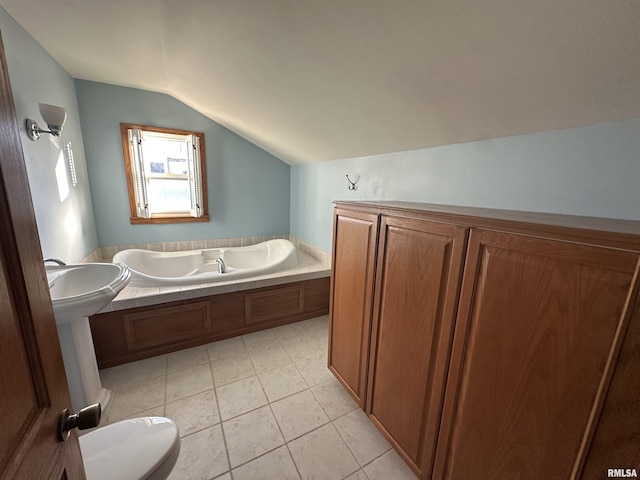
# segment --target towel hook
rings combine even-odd
[[[347,173],[346,177],[349,183],[348,188],[350,190],[357,190],[357,185],[356,185],[360,178],[361,177],[357,174],[354,182],[353,180],[352,182]]]

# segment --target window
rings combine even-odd
[[[200,222],[209,220],[207,202],[204,139],[204,133],[156,127],[127,124],[122,123],[121,133],[131,213],[130,220],[132,224],[155,223]]]

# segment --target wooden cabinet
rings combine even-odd
[[[592,433],[594,413],[602,399],[601,387],[606,380],[608,358],[616,348],[616,335],[625,321],[627,300],[638,261],[638,253],[496,232],[472,231],[451,360],[449,383],[435,477],[449,479],[474,478],[567,479],[578,470],[587,452],[582,447]]]
[[[421,479],[602,479],[609,468],[640,468],[640,315],[638,305],[638,268],[640,257],[640,223],[587,218],[392,202],[336,203],[330,345],[341,346],[341,361],[331,367],[343,384],[357,380],[357,398],[373,422]],[[356,218],[358,228],[340,228],[347,218]],[[380,235],[370,235],[372,226],[380,218]],[[336,298],[342,302],[350,305],[336,309]],[[369,226],[359,225],[367,215]]]
[[[330,339],[328,358],[329,368],[362,408],[364,406],[370,336],[371,314],[373,298],[374,270],[378,229],[378,215],[337,210],[334,217],[334,243],[330,294]]]
[[[377,268],[377,275],[367,408],[371,419],[395,445],[414,470],[422,472],[424,464],[430,464],[430,457],[435,447],[437,419],[440,415],[452,327],[458,298],[458,287],[462,270],[466,232],[466,227],[415,219],[386,216],[382,218]]]

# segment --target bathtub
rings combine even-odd
[[[113,263],[124,263],[130,270],[132,275],[129,286],[145,287],[162,286],[171,286],[223,282],[270,273],[287,269],[297,265],[296,247],[289,240],[276,239],[245,247],[227,247],[177,252],[159,252],[137,249],[129,249],[118,252],[113,259]],[[226,268],[225,273],[218,273],[218,258],[222,259]]]

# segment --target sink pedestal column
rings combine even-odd
[[[103,388],[100,380],[92,337],[88,317],[80,317],[69,321],[57,322],[57,326],[65,370],[69,387],[73,409],[76,412],[90,404],[101,403],[102,411],[106,409],[111,398],[111,391]]]

